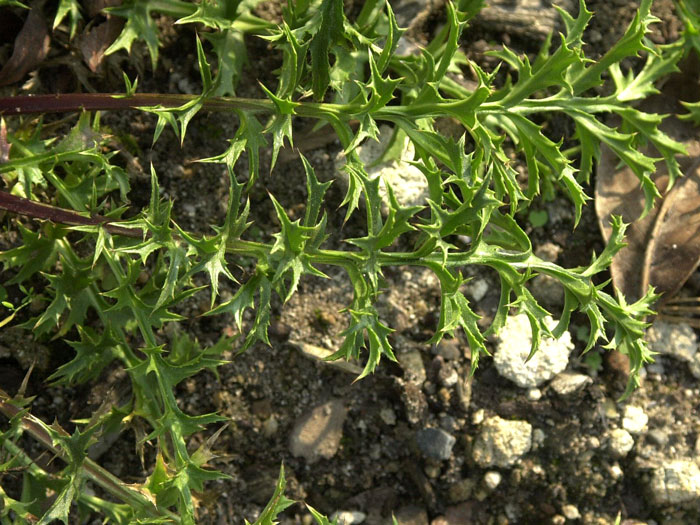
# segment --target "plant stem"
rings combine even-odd
[[[135,508],[141,509],[154,518],[161,517],[167,517],[175,523],[180,523],[180,517],[167,510],[154,506],[147,496],[136,490],[128,488],[124,482],[88,458],[85,458],[81,468],[85,471],[87,477],[118,499]],[[34,415],[28,414],[21,418],[22,428],[49,450],[61,458],[65,458],[65,453],[59,448],[54,445],[50,436],[42,427]],[[8,394],[0,389],[0,412],[9,419],[16,417],[21,410],[13,405]],[[4,440],[3,444],[10,452],[21,453],[21,449],[8,440]],[[55,424],[59,432],[69,435],[66,431]]]

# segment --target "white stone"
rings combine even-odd
[[[502,480],[502,476],[499,472],[495,471],[488,471],[484,476],[484,483],[486,487],[490,490],[496,489]]]
[[[623,429],[615,429],[610,434],[609,447],[614,456],[619,457],[625,457],[634,446],[634,440],[630,433]]]
[[[577,507],[571,504],[562,506],[562,514],[569,520],[573,520],[580,519],[581,515]]]
[[[472,423],[475,425],[480,425],[485,419],[485,410],[483,409],[479,409],[473,413],[472,418]]]
[[[657,320],[652,325],[647,331],[646,338],[652,351],[673,356],[686,361],[693,361],[698,351],[698,344],[697,337],[692,328],[686,323],[669,323]]]
[[[380,178],[380,192],[385,203],[389,202],[388,193],[386,187],[390,186],[398,202],[403,206],[425,205],[429,196],[429,189],[426,177],[420,170],[409,162],[413,160],[415,151],[412,143],[405,137],[402,151],[399,159],[376,164],[390,145],[394,131],[389,125],[380,125],[378,135],[379,141],[369,138],[364,141],[356,150],[371,179]],[[336,168],[342,172],[346,181],[348,176],[340,169],[345,165],[345,159],[342,155],[336,163]]]
[[[331,521],[338,519],[337,520],[338,525],[353,525],[360,524],[364,522],[366,518],[366,514],[362,512],[358,511],[336,511],[331,516]]]
[[[536,388],[532,388],[527,390],[526,396],[529,401],[538,401],[542,396],[542,391]]]
[[[489,290],[489,284],[487,280],[483,279],[476,279],[466,284],[467,292],[470,294],[474,301],[478,302],[481,301]]]
[[[629,405],[623,409],[622,427],[632,434],[639,434],[645,429],[648,422],[648,416],[644,413],[643,408]]]
[[[623,470],[617,462],[616,462],[610,466],[609,472],[613,479],[617,480],[622,478],[624,474]]]
[[[675,460],[666,463],[654,469],[650,482],[650,493],[657,504],[667,505],[691,502],[700,499],[700,470],[695,462],[690,460]]]
[[[522,388],[531,388],[536,387],[563,371],[567,366],[570,354],[574,347],[570,334],[567,330],[559,339],[541,337],[539,349],[531,359],[527,360],[531,350],[532,337],[530,324],[528,318],[524,313],[508,318],[503,329],[499,332],[494,359],[494,363],[500,375],[512,381]],[[545,323],[551,330],[558,324],[551,317],[546,317]]]
[[[473,458],[481,467],[496,466],[504,468],[512,465],[525,454],[530,451],[532,444],[532,426],[526,421],[511,421],[495,416],[484,422],[475,441],[473,449]]]

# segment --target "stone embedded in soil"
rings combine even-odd
[[[483,481],[486,488],[492,491],[496,489],[500,484],[502,480],[502,475],[497,471],[488,471],[484,476]]]
[[[427,376],[421,352],[417,350],[413,350],[402,354],[398,357],[399,363],[404,372],[404,378],[408,381],[421,385],[425,382]]]
[[[422,421],[427,418],[429,409],[426,397],[420,387],[414,383],[405,381],[401,393],[401,398],[404,405],[406,418],[410,424],[414,425]]]
[[[629,405],[624,408],[622,420],[622,427],[632,434],[639,434],[643,432],[648,422],[648,416],[644,413],[643,408]]]
[[[456,441],[456,438],[444,430],[436,428],[426,428],[416,432],[416,439],[418,447],[422,454],[429,458],[439,460],[445,460],[449,459],[452,453],[452,449]]]
[[[435,346],[435,353],[440,356],[447,360],[458,360],[462,357],[461,344],[459,340],[455,339],[443,339]]]
[[[559,281],[548,275],[537,275],[531,282],[529,289],[537,301],[541,304],[549,308],[560,308],[564,303],[564,290]]]
[[[356,511],[343,510],[334,512],[330,517],[331,521],[337,520],[338,525],[357,525],[365,522],[367,516],[364,512]]]
[[[469,367],[460,369],[458,382],[455,389],[457,398],[457,403],[460,409],[465,412],[468,412],[470,406],[472,390],[472,379],[469,374]]]
[[[472,500],[461,503],[457,505],[453,505],[446,508],[444,514],[435,518],[431,521],[431,525],[463,525],[471,523],[474,523],[478,506],[478,502]]]
[[[526,453],[530,451],[532,444],[532,426],[526,421],[519,421],[505,420],[496,416],[486,420],[483,424],[479,434],[475,441],[473,449],[473,460],[482,467],[495,466],[504,468],[511,466]]]
[[[581,514],[576,506],[570,504],[562,506],[562,513],[566,519],[571,520],[576,520],[581,518]]]
[[[608,445],[611,452],[615,457],[623,457],[627,455],[634,446],[634,439],[628,431],[623,429],[615,429],[610,433],[610,437]]]
[[[332,400],[314,408],[297,419],[289,439],[289,450],[296,457],[304,457],[308,463],[312,463],[322,458],[328,459],[336,455],[343,433],[343,426],[347,413],[344,403],[340,400]]]
[[[655,469],[652,474],[649,486],[649,491],[656,504],[663,505],[668,505],[692,502],[700,499],[700,470],[695,462],[691,460],[675,460],[663,464]]]
[[[389,204],[387,185],[392,188],[394,196],[400,205],[405,206],[425,205],[429,196],[428,182],[422,171],[411,163],[415,153],[413,145],[407,137],[403,138],[404,143],[399,159],[386,162],[377,163],[390,145],[395,131],[389,125],[380,125],[379,130],[378,140],[368,139],[355,149],[366,168],[371,179],[380,178],[380,190],[384,203]],[[341,173],[340,180],[344,180],[347,187],[348,176],[343,170],[345,163],[345,155],[340,155],[336,163],[336,167]]]
[[[505,325],[499,333],[494,358],[494,363],[500,375],[510,380],[522,388],[531,388],[536,387],[566,369],[571,351],[574,347],[570,334],[567,330],[559,339],[541,338],[539,349],[531,359],[527,360],[531,350],[532,334],[528,317],[524,314],[508,317]],[[545,322],[551,330],[558,324],[549,317],[545,317]]]
[[[428,525],[428,515],[425,509],[416,505],[407,505],[409,506],[402,507],[396,511],[395,516],[400,525]],[[389,519],[387,525],[392,522]]]
[[[451,503],[459,503],[468,500],[471,496],[476,484],[474,480],[470,478],[464,478],[452,484],[448,490],[448,498]]]
[[[686,323],[669,323],[657,320],[652,325],[647,331],[646,338],[652,351],[673,356],[686,361],[693,361],[698,351],[698,344],[697,337],[692,328]]]
[[[555,377],[551,382],[550,385],[555,392],[561,396],[569,395],[582,389],[588,384],[592,383],[592,379],[588,375],[571,372],[562,372]]]

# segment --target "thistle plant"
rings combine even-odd
[[[70,434],[31,415],[31,399],[1,394],[0,409],[10,420],[0,438],[6,452],[0,464],[3,471],[23,464],[29,497],[20,501],[1,491],[0,522],[9,523],[14,518],[68,521],[73,503],[83,512],[96,512],[115,523],[196,522],[195,496],[208,481],[226,477],[208,466],[212,442],[190,451],[187,437],[226,420],[217,414],[190,415],[179,409],[173,389],[186,378],[224,365],[221,354],[233,345],[241,352],[259,342],[267,343],[273,296],[289,301],[304,276],[325,279],[324,267],[341,267],[352,284],[353,296],[344,313],[348,323],[333,359],[363,359],[361,379],[375,370],[382,358],[395,360],[389,328],[381,319],[374,304],[384,288],[383,272],[389,267],[425,267],[436,273],[441,289],[440,315],[432,343],[461,329],[471,349],[472,373],[487,350],[486,337],[499,331],[511,311],[527,314],[533,332],[532,355],[543,337],[560,337],[576,311],[586,315],[591,325],[585,351],[601,344],[630,356],[631,372],[626,394],[636,387],[642,365],[652,359],[642,337],[655,297],[653,290],[631,305],[598,280],[622,246],[626,225],[614,217],[609,245],[585,267],[565,268],[534,256],[530,239],[515,217],[546,193],[567,195],[577,223],[589,198],[584,191],[603,143],[637,174],[650,210],[658,191],[650,178],[657,162],[666,162],[672,178],[680,175],[677,158],[685,149],[659,129],[663,116],[635,110],[634,103],[656,92],[655,83],[676,70],[676,64],[697,42],[697,16],[682,4],[686,29],[683,39],[667,46],[654,46],[645,36],[656,19],[645,0],[622,38],[597,61],[586,57],[583,33],[592,15],[581,0],[576,17],[560,9],[565,33],[549,38],[533,59],[506,48],[491,54],[502,62],[494,71],[486,71],[460,51],[460,36],[483,5],[480,0],[462,0],[446,4],[446,23],[428,44],[412,55],[399,52],[402,34],[388,2],[368,0],[354,19],[347,18],[340,0],[289,1],[277,26],[253,15],[255,1],[187,3],[175,0],[146,0],[108,9],[112,16],[126,17],[125,28],[106,53],[127,53],[142,38],[154,69],[158,64],[158,32],[150,13],[156,12],[201,29],[196,44],[202,91],[197,95],[139,93],[137,82],[126,79],[125,93],[16,96],[0,98],[0,173],[7,189],[0,194],[0,206],[17,214],[5,223],[20,234],[17,246],[0,254],[5,272],[2,291],[9,314],[38,339],[65,338],[75,355],[49,376],[54,385],[72,385],[96,380],[108,365],[119,364],[131,380],[131,396],[123,405],[106,407]],[[225,165],[230,180],[225,221],[204,235],[182,229],[173,216],[173,202],[162,198],[156,171],[151,167],[149,205],[139,211],[129,205],[130,178],[101,122],[100,110],[137,110],[156,115],[154,144],[168,127],[184,142],[189,122],[200,112],[219,112],[239,125],[225,152],[199,162]],[[294,219],[273,195],[269,196],[280,226],[267,243],[250,236],[250,191],[261,181],[261,151],[271,145],[273,167],[283,146],[294,147],[296,118],[310,119],[336,134],[343,150],[347,188],[342,204],[345,220],[361,220],[366,229],[364,236],[344,239],[344,247],[330,247],[326,192],[333,181],[320,181],[311,162],[300,155],[307,182],[304,218]],[[383,198],[378,177],[369,176],[357,147],[378,137],[378,123],[390,125],[396,141],[408,139],[416,150],[413,164],[425,175],[430,195],[423,206],[400,205],[389,185]],[[158,451],[151,475],[140,484],[126,486],[87,458],[86,450],[106,430],[134,425],[139,420],[139,443],[152,442]],[[185,335],[164,337],[164,326],[184,320],[177,307],[196,294],[210,294],[209,315],[230,315],[242,335],[204,348]],[[244,65],[245,38],[264,38],[282,58],[276,85],[261,85],[265,98],[237,98],[235,86]],[[463,269],[473,264],[495,270],[500,282],[500,300],[494,320],[485,331],[461,287],[467,281]],[[528,280],[546,274],[560,283],[566,298],[556,327],[552,331],[544,321],[549,314],[527,289]],[[59,475],[43,472],[16,443],[27,432],[67,462]],[[575,131],[573,148],[549,138],[540,122],[554,114],[569,117]],[[49,125],[27,114],[81,111],[70,133],[59,141]],[[77,1],[61,1],[54,26],[67,22],[73,35],[81,23]],[[443,116],[458,121],[465,132],[457,139],[439,134],[434,123]],[[270,523],[289,502],[281,495],[282,480],[274,499],[257,523]],[[520,179],[506,149],[516,150],[527,167],[527,180]],[[87,480],[99,485],[120,503],[81,491]],[[252,269],[239,283],[231,268],[231,257]],[[221,301],[219,286],[223,279],[238,287],[232,298]],[[622,60],[644,55],[642,68],[622,72]],[[653,143],[662,158],[652,158],[638,151],[640,143]],[[38,504],[49,488],[57,495],[47,510]],[[29,303],[42,305],[41,312],[15,309]],[[460,82],[461,75],[473,77],[474,88]],[[609,124],[610,114],[619,117],[619,126]],[[317,523],[330,522],[314,511]],[[460,249],[457,237],[470,241]]]

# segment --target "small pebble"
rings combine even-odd
[[[532,388],[527,390],[526,396],[529,401],[538,401],[542,396],[542,392],[537,388]]]
[[[622,426],[624,429],[633,434],[639,434],[645,429],[648,421],[648,416],[644,413],[643,408],[629,405],[624,408]]]
[[[581,515],[577,507],[573,505],[564,505],[562,508],[562,512],[565,517],[569,520],[573,520],[580,519]]]
[[[425,457],[437,460],[444,460],[449,459],[452,453],[452,449],[456,441],[456,438],[444,430],[437,428],[426,428],[417,432],[416,439],[418,447]]]
[[[364,522],[366,518],[366,514],[362,512],[358,511],[348,511],[347,510],[334,512],[331,516],[331,520],[337,520],[338,525],[353,525],[360,524]]]
[[[624,473],[622,469],[619,464],[615,461],[610,467],[609,471],[612,478],[616,480],[621,479],[624,475]]]
[[[385,424],[392,426],[396,424],[396,415],[394,411],[390,408],[382,408],[379,413],[380,417]]]
[[[496,489],[502,480],[502,476],[499,472],[495,471],[488,471],[484,476],[484,483],[486,487],[490,490]]]
[[[619,457],[625,457],[634,446],[634,439],[625,429],[616,429],[611,432],[610,436],[609,447],[614,456]]]

